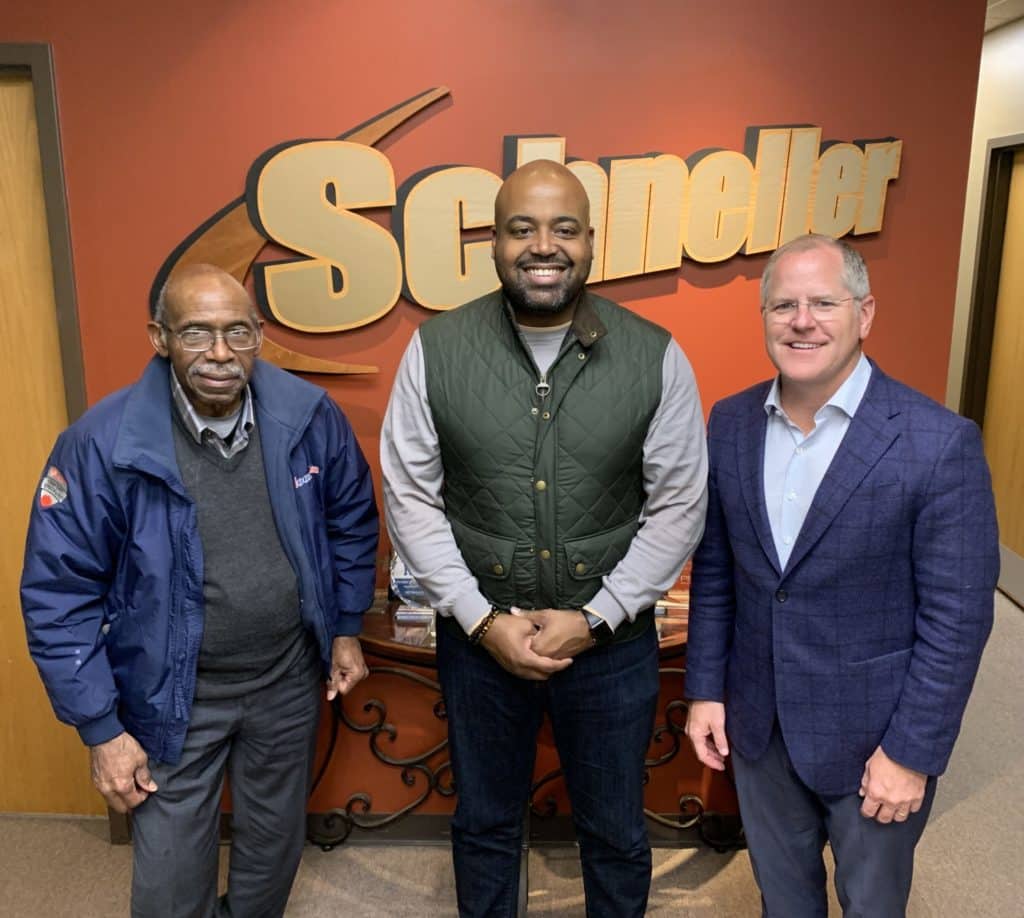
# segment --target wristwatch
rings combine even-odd
[[[614,633],[613,630],[607,622],[597,614],[586,609],[581,609],[588,623],[595,646],[600,646],[609,643],[612,639]]]

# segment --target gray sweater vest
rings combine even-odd
[[[214,450],[196,443],[179,423],[173,424],[175,448],[183,483],[195,503],[203,558],[204,628],[197,673],[197,696],[209,698],[237,697],[270,684],[310,654],[310,641],[300,619],[296,576],[281,545],[268,495],[258,429],[254,429],[248,447],[228,460]]]

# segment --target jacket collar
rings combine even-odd
[[[569,330],[582,347],[589,348],[607,334],[607,329],[599,317],[593,303],[591,294],[585,288],[575,309]],[[503,310],[514,330],[518,324],[513,309],[502,293],[497,291]]]
[[[113,465],[123,468],[134,468],[162,479],[174,490],[184,493],[179,474],[171,427],[173,407],[170,390],[168,360],[155,355],[129,393],[117,435],[112,456]],[[325,395],[324,391],[264,361],[256,359],[249,383],[261,438],[285,435],[289,445],[298,440],[308,425],[317,406]]]
[[[870,359],[871,377],[866,390],[851,420],[850,425],[817,491],[786,566],[786,572],[791,571],[819,540],[865,477],[887,451],[899,432],[899,411],[892,390],[892,381]],[[765,504],[763,471],[767,416],[764,405],[772,383],[766,382],[753,388],[745,406],[745,419],[737,436],[740,487],[756,533],[766,556],[779,574],[783,574],[772,537]]]

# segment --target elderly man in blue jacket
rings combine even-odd
[[[46,464],[31,516],[22,584],[22,601],[30,648],[59,719],[76,727],[90,750],[94,784],[114,810],[133,813],[134,861],[131,908],[134,916],[281,916],[301,857],[322,676],[328,700],[351,689],[367,672],[358,643],[362,612],[372,603],[378,523],[369,470],[345,417],[324,391],[257,359],[262,324],[246,290],[219,268],[197,264],[171,275],[147,329],[156,354],[137,383],[101,401],[60,436]],[[228,892],[217,899],[219,801],[226,772],[232,784],[232,842]]]
[[[694,558],[687,661],[688,733],[702,762],[720,770],[730,752],[754,871],[768,918],[807,918],[828,915],[822,847],[831,842],[838,896],[846,916],[902,917],[910,890],[914,849],[927,819],[938,775],[945,771],[991,624],[998,567],[998,540],[990,479],[977,426],[889,377],[861,353],[876,311],[862,257],[844,242],[808,235],[783,246],[769,259],[762,278],[761,305],[767,350],[779,376],[717,403],[709,420],[709,504],[705,534]]]

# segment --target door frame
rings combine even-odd
[[[32,82],[39,143],[57,322],[66,404],[69,422],[76,420],[86,409],[86,393],[79,321],[59,124],[52,50],[49,44],[41,43],[0,43],[0,71],[13,71],[27,74]]]
[[[965,358],[960,397],[960,413],[983,426],[991,362],[991,356],[1013,161],[1016,154],[1024,148],[1024,133],[989,139],[987,144],[984,175],[982,185],[983,195],[965,351]],[[999,588],[1012,597],[1018,605],[1024,605],[1024,558],[1001,544],[1001,568]]]

